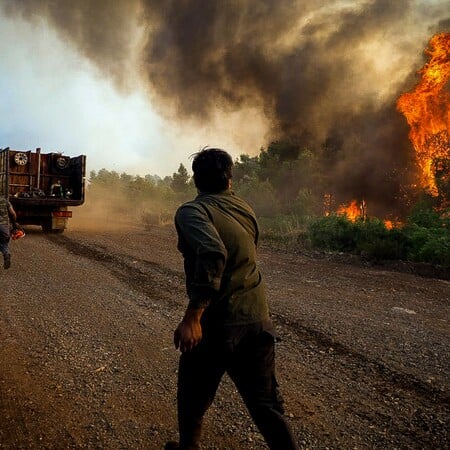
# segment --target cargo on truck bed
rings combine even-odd
[[[84,204],[85,185],[86,155],[71,157],[58,152],[44,153],[38,148],[34,151],[13,150],[9,148],[0,149],[0,194],[7,196],[15,208],[19,222],[23,225],[39,225],[47,232],[62,232],[66,228],[68,219],[72,216],[72,212],[67,208]]]

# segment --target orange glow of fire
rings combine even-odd
[[[401,95],[397,102],[397,109],[404,114],[410,127],[409,137],[415,150],[418,163],[422,173],[419,181],[421,187],[435,197],[439,194],[435,178],[435,162],[440,159],[450,159],[450,147],[449,143],[450,131],[450,116],[449,112],[450,96],[448,85],[450,74],[450,33],[441,33],[432,37],[429,44],[429,48],[424,52],[431,57],[419,72],[421,78],[413,91]]]
[[[346,215],[348,219],[352,222],[355,222],[357,219],[362,218],[364,214],[363,211],[362,205],[358,205],[358,203],[356,200],[352,200],[350,204],[346,205],[342,205],[338,207],[337,214],[340,215]]]
[[[362,200],[359,204],[357,200],[353,200],[348,205],[344,204],[340,206],[336,212],[339,215],[345,215],[349,221],[354,222],[358,220],[366,220],[367,216],[367,206],[365,200]],[[386,218],[383,222],[386,229],[390,230],[394,228],[401,228],[404,224],[400,221],[395,219],[391,220]]]
[[[405,224],[401,221],[397,219],[391,220],[387,219],[383,221],[384,225],[386,228],[386,229],[390,230],[395,228],[398,229],[402,228],[404,225]]]

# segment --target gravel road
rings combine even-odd
[[[60,235],[44,235],[37,229],[29,229],[25,238],[12,243],[13,258],[11,270],[0,272],[0,448],[11,449],[161,449],[165,441],[177,438],[175,402],[177,354],[172,345],[172,333],[186,305],[181,259],[176,251],[172,227],[134,228],[91,230],[80,226]],[[277,349],[278,376],[289,419],[302,449],[449,449],[450,282],[442,279],[424,278],[409,274],[272,249],[263,245],[260,251],[261,268],[268,287],[272,313],[281,340]],[[267,449],[231,382],[226,377],[205,420],[204,449]]]

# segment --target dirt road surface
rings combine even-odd
[[[177,438],[175,402],[178,355],[172,345],[172,332],[182,315],[186,303],[181,259],[176,251],[172,227],[155,227],[149,231],[127,227],[116,232],[103,227],[101,231],[78,228],[61,235],[44,235],[38,230],[29,229],[26,238],[12,243],[13,264],[10,270],[0,272],[0,449],[161,449],[165,441]],[[282,341],[277,346],[278,375],[288,417],[302,449],[449,449],[450,282],[407,274],[275,250],[262,246],[260,253],[261,270],[267,282],[273,318]],[[205,420],[204,449],[267,449],[230,381],[226,377]]]

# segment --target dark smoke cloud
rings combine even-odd
[[[33,23],[37,23],[42,20],[48,21],[49,25],[55,28],[63,40],[76,47],[81,54],[95,63],[104,74],[113,78],[117,85],[123,87],[127,84],[126,76],[129,71],[128,64],[129,56],[132,51],[132,37],[136,27],[134,18],[138,11],[139,3],[133,0],[122,1],[100,0],[79,0],[73,1],[59,0],[0,0],[0,7],[7,16],[19,16]]]
[[[344,197],[363,196],[381,205],[399,194],[399,186],[406,183],[404,166],[413,167],[413,155],[407,136],[408,130],[404,119],[395,109],[395,103],[400,94],[413,87],[415,73],[423,63],[422,53],[432,32],[448,26],[448,2],[405,0],[328,1],[324,0],[238,0],[216,1],[194,0],[84,0],[73,2],[42,0],[0,0],[0,4],[9,15],[20,14],[30,21],[42,16],[68,41],[122,85],[129,70],[131,46],[138,32],[143,39],[139,66],[155,105],[175,120],[206,122],[219,111],[223,113],[238,111],[254,105],[270,120],[266,139],[295,139],[317,151],[328,141],[339,142],[339,159],[329,168],[334,189]],[[377,45],[390,50],[391,54],[377,56]]]
[[[445,32],[449,32],[450,28],[450,18],[446,18],[448,19],[441,20],[437,25],[438,26],[433,26],[432,29],[433,34],[436,33]],[[450,1],[448,6],[450,7]]]

